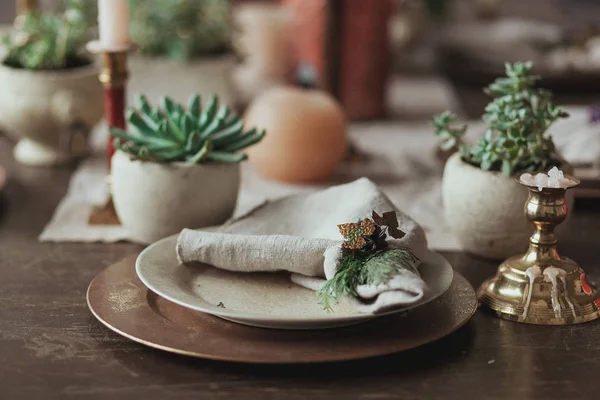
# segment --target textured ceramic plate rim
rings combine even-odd
[[[0,192],[2,191],[7,181],[7,173],[4,167],[0,165]]]
[[[445,330],[432,324],[432,333],[424,341],[422,335],[414,336],[415,341],[400,341],[401,345],[360,354],[344,352],[323,353],[317,358],[307,358],[267,359],[258,357],[242,356],[238,353],[225,355],[211,347],[209,350],[196,348],[195,339],[192,345],[186,342],[189,333],[195,332],[194,328],[176,323],[165,323],[169,318],[149,304],[149,296],[160,298],[141,283],[134,270],[135,258],[131,257],[122,260],[104,269],[93,279],[88,288],[86,299],[91,313],[105,326],[112,331],[126,338],[148,347],[172,353],[198,358],[240,363],[269,365],[318,364],[364,359],[399,353],[437,341],[466,325],[477,310],[477,300],[475,291],[468,281],[458,273],[454,274],[453,283],[450,289],[453,293],[448,302],[437,304],[433,302],[416,310],[413,316],[426,309],[431,313],[431,307],[444,307],[452,304],[467,312],[461,316],[456,313],[451,326],[445,326]],[[136,304],[127,311],[130,318],[115,318],[119,316],[123,317],[121,310],[115,310],[110,303],[105,301],[112,285],[122,285],[129,289],[132,285],[143,290],[137,296],[142,297],[141,304],[145,305],[141,308]],[[157,330],[136,330],[139,325],[134,321],[140,312],[149,314],[145,318],[151,318],[154,324],[161,329],[165,328],[169,331],[159,335]],[[233,347],[237,344],[237,336],[225,334]],[[131,269],[131,279],[128,272],[125,278],[120,271],[124,268]],[[177,339],[175,343],[168,343],[164,338]],[[468,293],[468,299],[463,299],[466,290]],[[256,335],[258,331],[246,331]],[[203,322],[212,325],[209,319]],[[224,324],[230,323],[224,320]],[[237,327],[231,327],[235,331]]]
[[[190,296],[183,292],[177,293],[163,290],[159,281],[158,285],[150,274],[145,274],[145,269],[156,264],[153,260],[155,253],[161,253],[172,250],[173,264],[165,267],[175,271],[174,265],[179,266],[175,250],[178,233],[155,242],[142,251],[137,258],[135,264],[136,274],[143,284],[158,295],[178,305],[231,321],[260,327],[286,329],[299,329],[299,324],[306,326],[312,325],[316,328],[333,327],[363,322],[383,316],[404,312],[428,303],[434,300],[446,292],[451,285],[454,273],[452,267],[446,259],[437,253],[430,250],[427,254],[428,258],[426,262],[437,266],[443,269],[445,273],[438,275],[447,280],[441,282],[439,292],[432,293],[408,307],[395,309],[377,314],[363,314],[359,313],[338,315],[332,314],[319,317],[285,317],[261,314],[247,313],[219,307],[197,296],[193,304],[182,298]],[[171,281],[176,281],[175,272]]]

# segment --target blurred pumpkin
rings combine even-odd
[[[267,90],[254,99],[248,108],[245,117],[246,123],[267,130],[267,134],[261,142],[247,150],[249,161],[260,174],[269,179],[294,183],[318,182],[330,178],[344,158],[347,152],[346,119],[341,106],[332,96],[323,91],[307,87],[303,88],[291,86],[276,86]]]

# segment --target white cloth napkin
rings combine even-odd
[[[400,229],[407,234],[402,239],[388,239],[390,248],[410,249],[418,258],[422,258],[427,249],[427,243],[424,231],[418,224],[395,207],[380,189],[368,179],[362,178],[351,183],[332,187],[318,192],[294,195],[266,203],[252,210],[248,213],[225,224],[216,232],[197,231],[186,229],[181,232],[177,244],[177,255],[181,263],[201,262],[232,271],[249,272],[286,270],[292,273],[292,281],[313,290],[319,290],[326,280],[334,276],[340,259],[342,238],[337,228],[338,224],[357,221],[371,216],[373,210],[380,214],[390,211],[396,211]],[[385,285],[362,285],[356,288],[360,298],[349,299],[361,313],[377,313],[397,307],[407,306],[421,299],[428,287],[418,274],[417,264],[401,270]]]

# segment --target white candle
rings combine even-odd
[[[288,9],[278,4],[251,4],[241,4],[234,10],[233,20],[236,27],[234,39],[236,49],[243,57],[243,62],[233,73],[232,79],[242,102],[247,102],[266,89],[277,83],[282,84],[288,82],[292,77],[294,65],[289,51],[291,47],[289,37],[289,30],[292,15]]]
[[[556,167],[553,167],[547,174],[541,173],[536,174],[535,176],[529,173],[525,173],[520,176],[520,181],[525,184],[531,186],[537,186],[540,191],[545,187],[548,188],[568,188],[574,184],[570,179],[564,177],[564,173]]]
[[[102,45],[109,48],[114,47],[119,48],[127,45],[129,41],[128,38],[128,13],[127,0],[98,0],[98,21],[100,41]]]

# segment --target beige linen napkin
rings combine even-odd
[[[180,233],[177,243],[177,255],[181,263],[201,262],[232,271],[249,272],[285,270],[292,273],[292,281],[307,288],[317,290],[335,274],[341,253],[342,238],[336,225],[370,217],[373,210],[380,214],[390,211],[396,211],[400,228],[406,235],[400,239],[388,239],[389,247],[409,249],[420,259],[428,249],[424,231],[418,224],[395,207],[383,192],[370,180],[362,178],[353,182],[329,188],[315,193],[294,195],[281,199],[265,203],[242,216],[226,223],[216,233],[186,229]],[[361,313],[377,313],[397,307],[407,306],[421,299],[426,291],[426,285],[419,275],[416,264],[400,271],[385,285],[362,285],[356,288],[360,298],[349,299]]]

